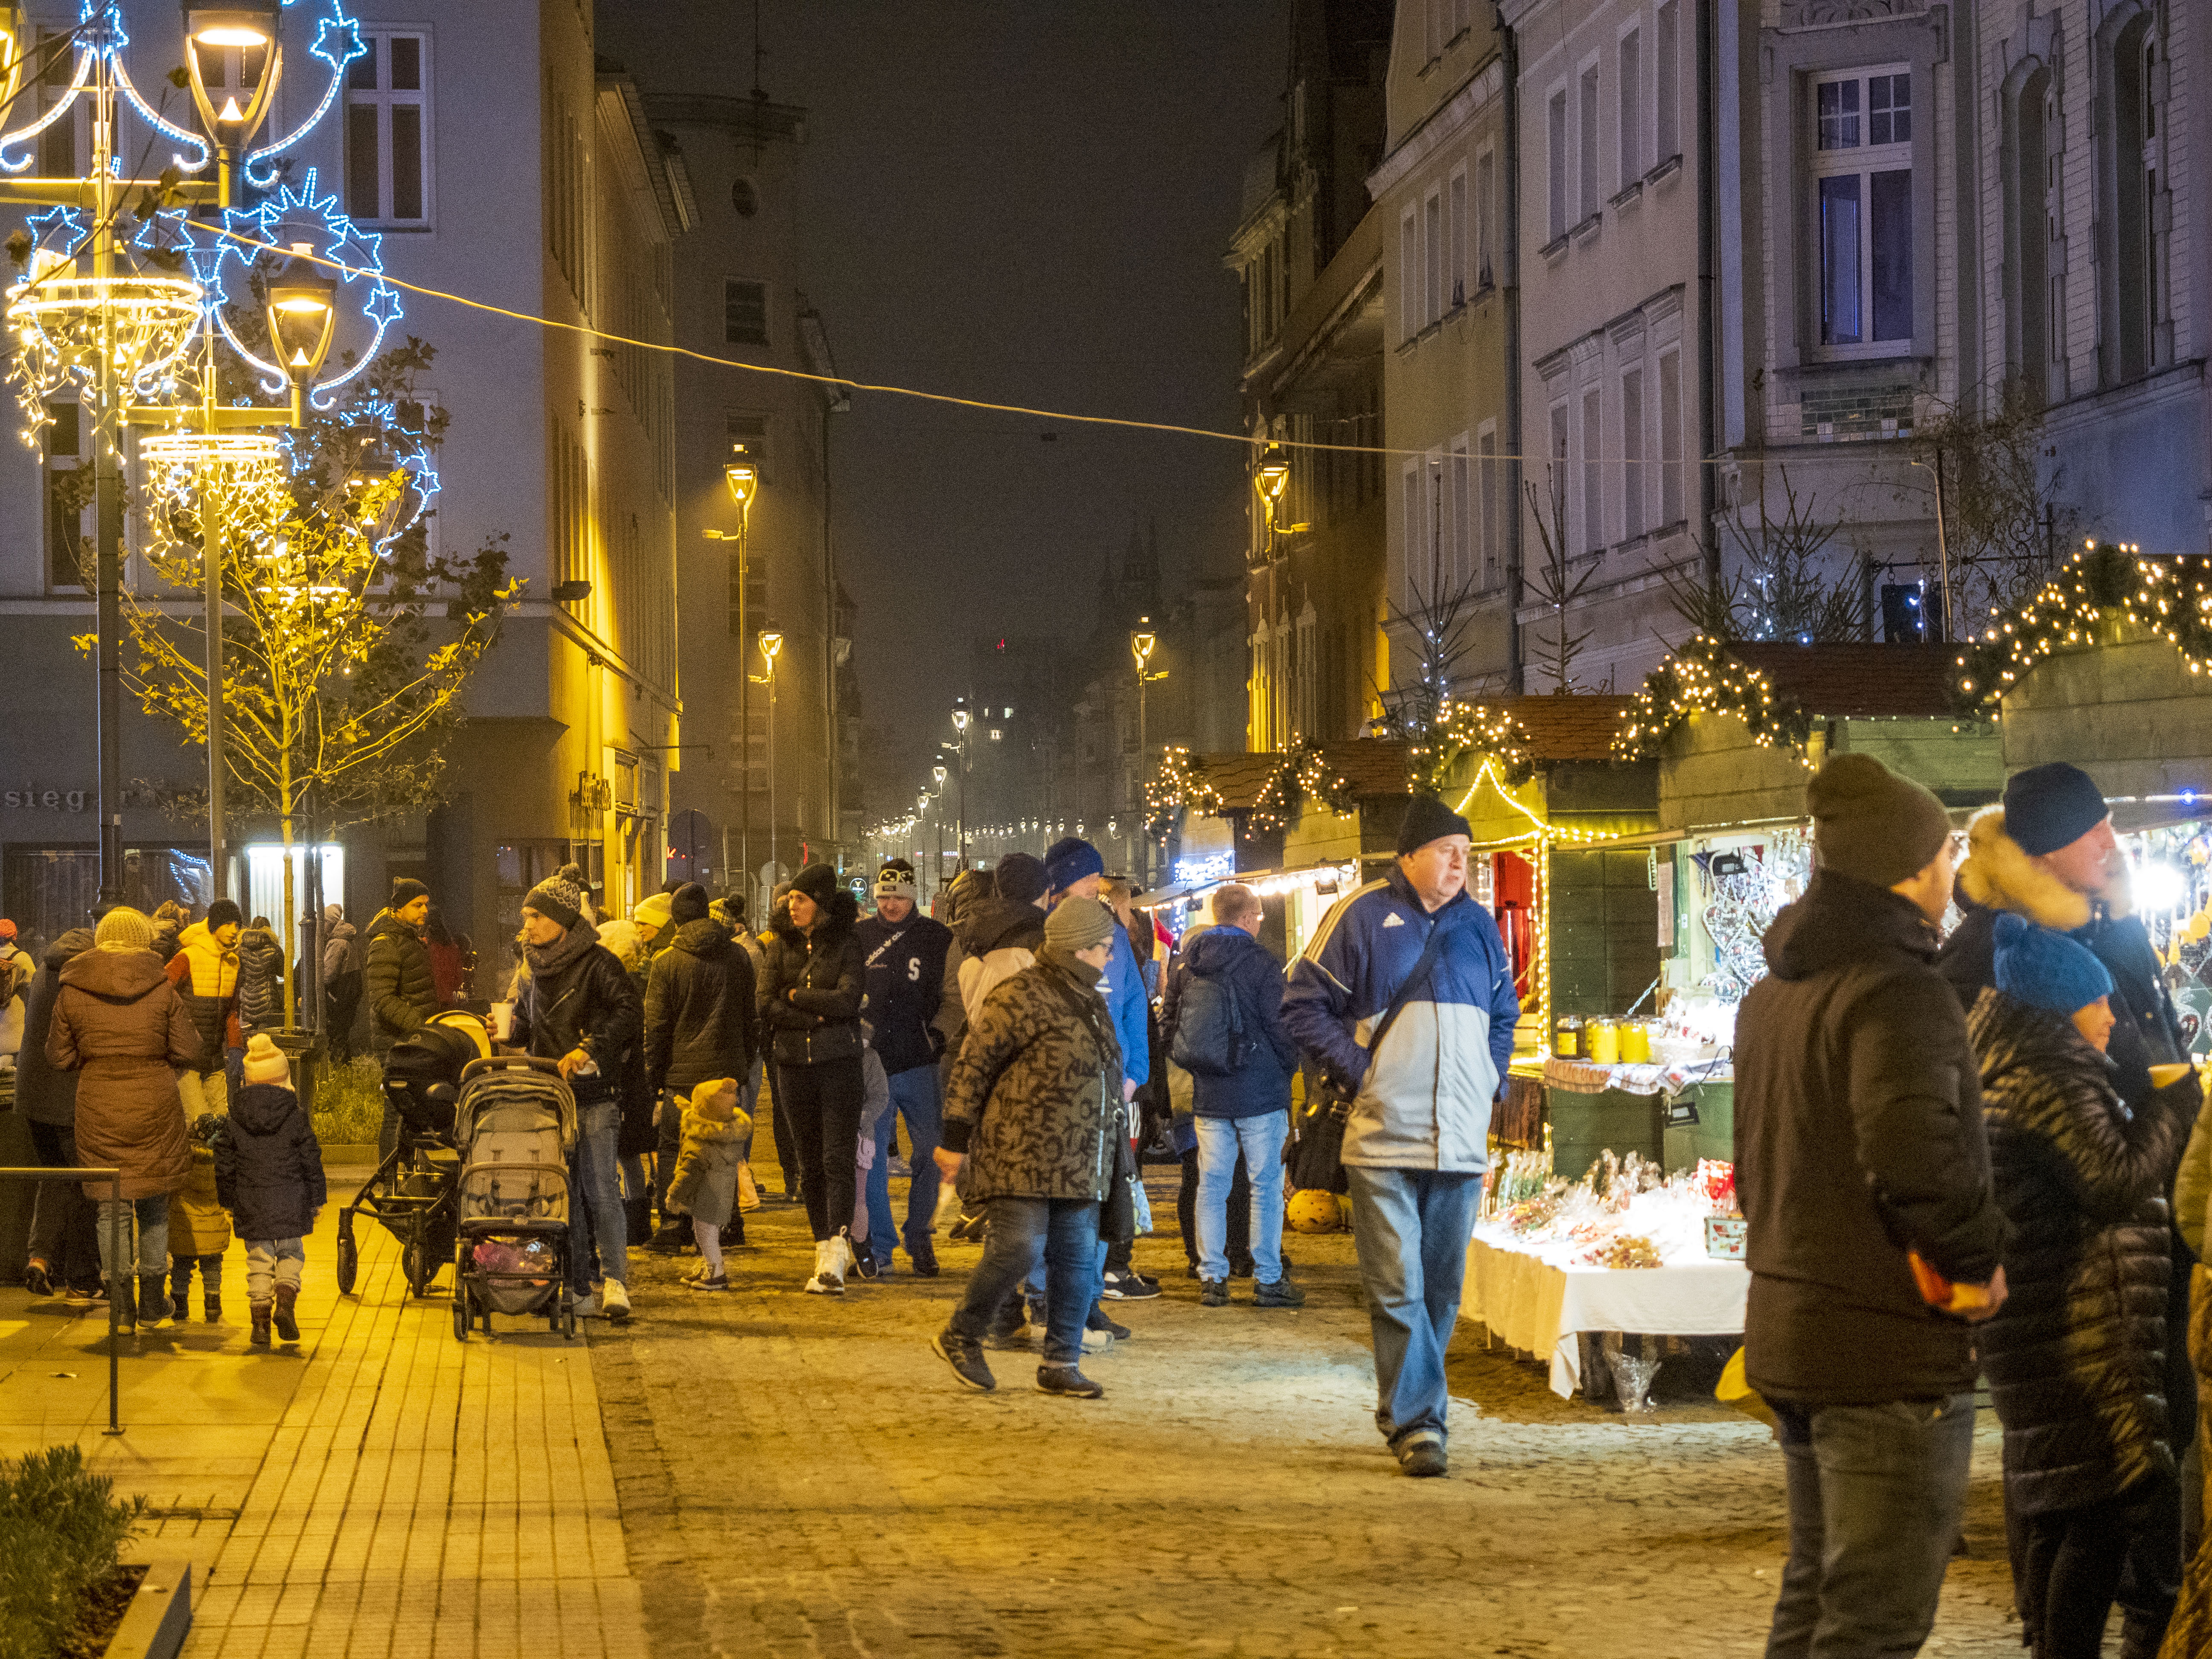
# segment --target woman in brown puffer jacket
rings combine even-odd
[[[101,919],[94,933],[95,948],[75,957],[64,969],[46,1045],[48,1059],[57,1069],[80,1072],[76,1109],[76,1145],[86,1166],[119,1169],[123,1204],[138,1229],[137,1310],[132,1312],[127,1272],[109,1260],[117,1206],[106,1182],[87,1183],[86,1194],[100,1203],[99,1237],[110,1291],[136,1323],[158,1325],[167,1313],[167,1214],[170,1196],[185,1187],[191,1158],[175,1069],[191,1064],[202,1045],[199,1033],[153,949],[154,927],[143,914],[120,907]]]

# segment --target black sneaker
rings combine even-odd
[[[1085,1376],[1075,1364],[1041,1364],[1036,1374],[1036,1385],[1040,1392],[1075,1398],[1093,1399],[1103,1397],[1105,1392],[1102,1385]]]
[[[694,1242],[689,1223],[666,1223],[641,1247],[649,1253],[663,1255],[677,1255]]]
[[[1158,1280],[1148,1280],[1133,1273],[1110,1273],[1105,1275],[1102,1295],[1109,1300],[1144,1299],[1160,1295]]]
[[[855,1271],[863,1280],[875,1280],[879,1277],[880,1267],[865,1243],[854,1247],[854,1264]]]
[[[995,1391],[995,1380],[982,1355],[982,1345],[973,1340],[960,1336],[947,1329],[933,1339],[932,1350],[949,1364],[957,1378],[966,1387],[982,1392]]]
[[[33,1259],[27,1266],[24,1280],[25,1287],[31,1295],[40,1297],[51,1297],[55,1293],[47,1267],[43,1262]]]
[[[1200,1279],[1200,1304],[1202,1307],[1213,1308],[1228,1305],[1229,1298],[1226,1282],[1218,1279]]]
[[[1018,1304],[1012,1314],[994,1317],[981,1341],[984,1347],[995,1350],[1026,1349],[1033,1345],[1034,1336]]]
[[[1255,1273],[1255,1262],[1249,1255],[1231,1257],[1229,1267],[1229,1277],[1232,1279],[1251,1279]]]
[[[1086,1329],[1104,1331],[1118,1341],[1128,1340],[1132,1334],[1130,1328],[1117,1322],[1106,1314],[1101,1305],[1095,1304],[1086,1321]]]
[[[1423,1430],[1407,1436],[1395,1450],[1402,1469],[1409,1477],[1427,1478],[1443,1476],[1448,1473],[1448,1458],[1443,1437],[1431,1430]]]
[[[935,1277],[939,1275],[940,1267],[932,1243],[926,1237],[917,1241],[909,1241],[907,1247],[912,1271],[919,1277]]]
[[[1306,1291],[1286,1277],[1270,1283],[1260,1283],[1255,1287],[1254,1301],[1255,1306],[1262,1308],[1298,1308],[1306,1302]]]

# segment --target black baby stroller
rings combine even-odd
[[[489,1037],[480,1018],[466,1013],[447,1011],[394,1044],[385,1063],[384,1094],[400,1118],[397,1145],[350,1204],[339,1210],[337,1227],[337,1281],[341,1293],[352,1293],[359,1267],[354,1225],[356,1212],[365,1212],[383,1224],[401,1245],[403,1273],[411,1294],[421,1296],[453,1253],[456,1237],[453,1198],[461,1165],[452,1139],[454,1116],[464,1067],[490,1052]]]
[[[455,1336],[465,1341],[473,1318],[490,1331],[492,1313],[545,1316],[550,1328],[573,1339],[576,1317],[568,1289],[569,1160],[577,1136],[577,1115],[572,1092],[553,1061],[518,1056],[475,1060],[465,1068],[453,1132],[462,1164],[456,1199],[459,1249],[453,1304]]]

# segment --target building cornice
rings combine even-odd
[[[1462,131],[1504,90],[1504,59],[1495,53],[1458,88],[1412,129],[1366,179],[1371,199],[1377,200]]]

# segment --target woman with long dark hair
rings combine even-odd
[[[854,929],[859,915],[857,900],[840,886],[833,867],[819,863],[805,866],[794,878],[787,907],[777,913],[767,941],[758,994],[763,1019],[771,1035],[775,1077],[772,1109],[792,1130],[816,1252],[814,1268],[804,1288],[813,1294],[840,1294],[854,1261],[849,1231],[855,1207],[857,1152],[863,1099],[860,1023],[866,968]]]

